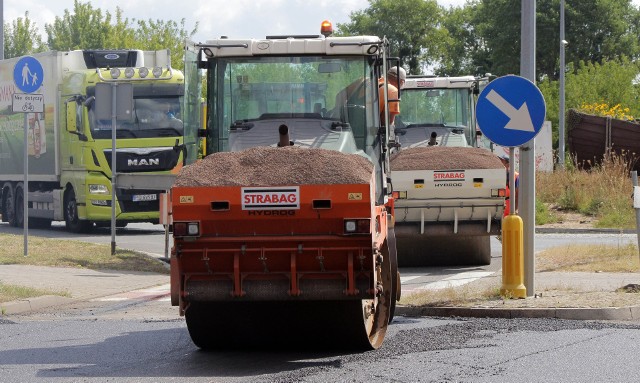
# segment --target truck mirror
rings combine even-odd
[[[95,101],[95,96],[91,96],[87,98],[82,102],[83,105],[89,109],[91,109]]]
[[[75,103],[68,102],[70,103],[66,103],[66,117],[67,121],[66,126],[66,130],[69,132],[74,133],[77,131],[76,126],[76,110]]]

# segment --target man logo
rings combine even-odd
[[[154,158],[156,159],[128,159],[128,166],[159,166],[160,164],[160,159]]]

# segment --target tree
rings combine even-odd
[[[565,1],[565,36],[569,43],[566,50],[566,63],[582,60],[597,62],[623,56],[634,58],[640,57],[640,47],[637,23],[640,11],[631,4],[631,0],[586,0],[584,1]],[[484,66],[484,70],[499,75],[519,73],[521,8],[518,2],[510,0],[474,0],[468,6],[472,8],[473,18],[471,23],[475,28],[476,40],[480,42],[486,51],[471,52],[481,54],[472,58],[477,66]],[[536,72],[539,78],[547,77],[558,78],[559,42],[559,0],[538,0],[536,8]]]
[[[45,24],[45,28],[48,38],[48,44],[50,49],[63,51],[81,49],[105,49],[113,28],[111,25],[111,14],[107,11],[104,17],[100,9],[94,9],[90,2],[86,3],[82,3],[78,0],[74,0],[73,14],[66,9],[62,18],[56,16],[53,24]]]
[[[4,54],[5,58],[17,57],[29,54],[45,51],[47,48],[39,34],[38,30],[35,24],[29,17],[29,12],[27,11],[24,18],[19,17],[10,24],[5,22],[4,27],[4,37],[5,35]]]
[[[128,18],[124,18],[122,10],[117,6],[115,14],[115,24],[111,25],[111,32],[107,36],[105,45],[105,49],[130,49],[137,46],[137,43],[135,35],[135,31],[132,26]]]
[[[473,12],[473,5],[465,7],[452,7],[443,14],[442,26],[445,32],[445,36],[442,41],[442,47],[440,56],[435,71],[436,74],[442,76],[454,76],[463,75],[484,74],[479,72],[486,64],[480,57],[487,52],[483,49],[483,45],[477,37],[477,33],[472,22]],[[480,61],[484,64],[479,65]]]
[[[185,28],[185,19],[182,18],[179,25],[176,21],[150,20],[146,21],[142,20],[137,21],[138,27],[134,32],[134,36],[138,49],[149,50],[170,49],[171,53],[171,61],[172,67],[179,69],[184,69],[184,43],[187,38],[191,38],[197,32],[198,22],[190,33]]]
[[[567,74],[565,87],[566,99],[565,104],[566,110],[573,108],[580,108],[585,104],[607,104],[611,107],[619,104],[623,108],[629,108],[628,114],[637,118],[640,117],[640,88],[635,80],[640,76],[640,63],[632,61],[625,57],[613,60],[605,60],[601,63],[586,62],[582,61],[577,64],[575,70],[573,64],[568,65],[570,69]],[[539,87],[545,99],[547,108],[547,117],[556,127],[558,123],[559,107],[558,98],[559,86],[558,81],[547,78],[539,83]],[[554,130],[553,134],[554,146],[557,142],[558,131]]]
[[[401,57],[408,66],[410,74],[419,74],[426,67],[436,62],[439,57],[440,41],[443,34],[439,24],[443,10],[435,0],[369,0],[369,7],[363,10],[352,12],[350,16],[351,22],[337,25],[337,35],[376,35],[381,37],[386,36],[390,43],[391,55]]]
[[[178,23],[174,21],[152,20],[138,20],[125,18],[122,10],[118,7],[116,8],[114,24],[111,14],[107,11],[104,15],[100,9],[94,9],[90,3],[83,3],[75,0],[73,13],[66,9],[62,18],[56,17],[54,23],[45,27],[51,49],[60,50],[89,49],[132,49],[151,50],[170,49],[172,66],[177,69],[183,69],[184,40],[193,36],[197,31],[198,23],[190,33],[185,28],[185,18]]]

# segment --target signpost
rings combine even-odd
[[[489,84],[480,94],[477,103],[477,116],[478,126],[485,136],[498,145],[509,147],[509,188],[511,192],[509,198],[514,198],[516,194],[515,175],[515,147],[523,145],[532,140],[542,129],[546,112],[546,107],[543,96],[537,87],[530,81],[522,77],[510,75],[498,78]],[[523,222],[521,218],[515,214],[516,201],[510,201],[509,215],[503,218],[502,226],[503,270],[503,282],[501,290],[501,294],[519,298],[526,298],[527,292],[524,283],[524,269]]]
[[[29,56],[25,56],[18,60],[14,67],[14,81],[18,89],[24,92],[24,94],[14,93],[12,99],[12,111],[15,113],[24,113],[24,143],[23,148],[24,152],[23,163],[24,168],[23,193],[23,226],[24,248],[24,256],[28,256],[28,197],[29,193],[28,176],[28,140],[29,134],[28,113],[44,113],[44,98],[43,94],[33,94],[41,87],[44,76],[44,72],[41,64],[36,58]]]
[[[109,83],[100,83],[96,84],[96,101],[95,113],[98,120],[112,120],[112,138],[111,161],[112,180],[111,227],[111,255],[115,255],[116,251],[116,197],[117,171],[116,167],[117,159],[116,136],[117,138],[117,120],[130,120],[133,116],[132,112],[134,107],[133,90],[133,85],[130,83],[122,83],[113,82]]]

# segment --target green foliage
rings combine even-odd
[[[536,211],[535,216],[535,225],[542,225],[559,221],[557,217],[554,213],[553,214],[547,205],[540,200],[541,199],[536,198],[535,203],[535,207]]]
[[[4,29],[4,57],[7,58],[17,57],[47,50],[47,46],[43,42],[40,36],[37,28],[35,24],[29,17],[29,12],[27,11],[24,18],[20,17],[15,20],[11,23],[5,23],[3,27]]]
[[[497,76],[520,73],[521,28],[521,6],[512,0],[469,0],[462,11],[453,9],[446,13],[441,23],[452,41],[445,40],[442,58],[436,71],[440,73],[455,73],[455,69],[465,70],[464,74],[493,73]],[[587,0],[585,1],[565,1],[565,35],[569,43],[565,50],[567,63],[582,61],[601,62],[623,56],[635,58],[640,57],[640,9],[633,6],[631,0]],[[536,5],[536,72],[539,78],[549,77],[556,80],[559,75],[559,48],[560,0],[537,0]]]
[[[640,74],[640,63],[632,61],[625,57],[617,59],[606,60],[601,63],[581,62],[575,68],[571,63],[565,78],[565,109],[579,108],[584,104],[598,104],[605,103],[609,105],[616,105],[620,104],[622,108],[629,108],[628,114],[636,117],[640,116],[640,87],[635,80]],[[538,84],[546,103],[547,109],[547,118],[553,123],[553,146],[557,148],[559,111],[559,82],[547,78]]]
[[[443,10],[438,5],[436,0],[369,0],[369,7],[363,10],[350,13],[351,22],[337,25],[336,35],[374,35],[387,38],[390,43],[392,56],[399,56],[405,60],[411,74],[421,73],[422,67],[435,63],[440,55],[440,41],[444,36],[444,32],[439,26]]]
[[[442,43],[440,61],[435,71],[437,75],[443,76],[482,75],[478,71],[477,62],[482,62],[481,56],[484,51],[480,49],[480,44],[476,37],[475,25],[472,22],[473,12],[473,8],[469,6],[467,7],[453,7],[444,12],[442,27],[444,31],[444,36],[441,42]]]
[[[75,0],[73,11],[65,10],[63,17],[56,17],[54,23],[44,25],[48,38],[48,44],[51,49],[62,51],[80,49],[131,49],[152,50],[169,49],[171,53],[171,59],[172,67],[180,70],[184,68],[184,41],[197,33],[198,23],[190,33],[185,28],[185,19],[183,18],[180,22],[159,20],[138,20],[125,18],[121,9],[116,7],[115,21],[109,11],[104,13],[99,9],[94,9],[90,2],[85,3]]]
[[[45,28],[48,38],[48,46],[53,50],[99,49],[103,49],[107,47],[108,37],[111,32],[111,14],[107,11],[104,17],[100,9],[94,9],[90,2],[82,3],[78,0],[74,0],[73,14],[66,8],[63,17],[56,16],[53,24],[45,24]]]
[[[137,49],[150,50],[170,49],[171,53],[171,61],[172,67],[182,70],[184,67],[183,52],[185,40],[192,37],[197,31],[198,22],[190,33],[185,28],[185,20],[184,18],[178,23],[172,20],[167,21],[159,20],[141,20],[137,21],[138,27],[134,32],[134,39]]]

